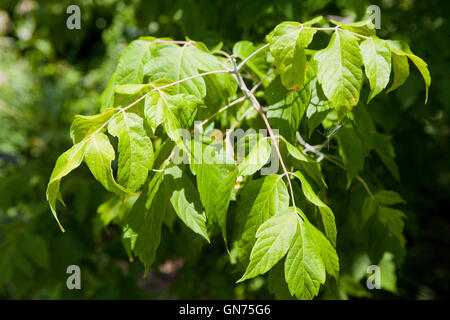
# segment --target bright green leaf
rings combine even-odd
[[[358,43],[358,39],[348,31],[335,31],[327,47],[319,51],[313,56],[318,65],[318,79],[323,89],[324,94],[333,104],[341,118],[348,112],[358,103],[363,79],[361,67],[363,63]]]
[[[134,113],[128,113],[121,111],[112,118],[108,126],[108,131],[119,139],[119,146],[118,144],[119,155],[118,180],[121,185],[131,192],[137,191],[145,181],[149,171],[152,167],[154,158],[152,142],[146,133],[143,124],[143,119]]]
[[[370,83],[371,91],[368,98],[368,102],[385,88],[388,84],[391,70],[391,55],[389,47],[385,41],[380,39],[372,39],[372,38],[363,41],[360,45],[365,71]]]
[[[251,250],[254,244],[256,232],[260,225],[273,216],[283,208],[288,207],[289,203],[289,195],[285,184],[281,176],[275,175],[269,175],[259,179],[250,181],[240,192],[241,195],[237,212],[237,219],[240,224],[239,234],[238,236],[239,260],[247,264]]]
[[[298,226],[296,208],[284,208],[274,216],[270,218],[259,227],[256,234],[257,239],[250,255],[250,262],[245,273],[237,282],[240,282],[264,273],[271,269],[287,252],[290,246]]]

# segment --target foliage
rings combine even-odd
[[[232,100],[207,102],[204,97],[189,100],[196,115],[175,108],[187,95],[162,89],[166,104],[154,90],[138,107],[145,131],[153,145],[153,165],[148,180],[137,169],[131,182],[146,180],[139,195],[110,197],[91,177],[87,167],[107,190],[120,194],[127,182],[126,173],[119,181],[116,155],[121,155],[116,138],[106,140],[103,132],[84,150],[86,163],[64,180],[61,192],[68,206],[58,207],[68,232],[61,235],[48,216],[48,209],[42,195],[54,161],[71,144],[68,129],[75,113],[92,114],[97,96],[110,77],[126,42],[148,35],[203,39],[211,51],[217,52],[219,42],[223,40],[223,51],[231,52],[242,61],[262,45],[257,45],[281,20],[305,21],[318,14],[340,14],[363,20],[366,6],[373,3],[346,1],[262,1],[255,7],[252,2],[168,1],[162,2],[134,1],[126,4],[114,1],[82,2],[82,30],[65,30],[65,2],[42,1],[29,7],[8,0],[2,5],[13,21],[1,43],[1,70],[9,80],[0,84],[1,205],[0,210],[1,297],[52,298],[128,298],[132,297],[241,298],[290,298],[284,278],[302,277],[294,273],[285,274],[286,265],[292,264],[295,250],[291,250],[265,275],[233,285],[245,272],[256,237],[255,224],[241,224],[261,212],[265,221],[280,207],[289,206],[290,189],[284,176],[272,192],[268,189],[277,176],[260,176],[252,165],[233,170],[234,164],[181,166],[182,171],[155,177],[173,146],[170,142],[160,145],[160,135],[179,125],[193,128],[190,117],[206,119]],[[275,49],[264,50],[248,61],[242,71],[246,84],[257,83],[273,68],[288,67],[283,80],[271,73],[255,91],[258,101],[266,105],[268,122],[288,141],[279,141],[280,151],[287,166],[296,173],[291,178],[296,204],[306,214],[308,223],[327,236],[324,220],[332,209],[335,216],[337,234],[336,251],[339,257],[339,281],[329,276],[320,292],[320,298],[393,297],[385,291],[366,291],[363,286],[366,266],[373,263],[383,266],[383,288],[401,297],[428,298],[445,293],[445,260],[435,260],[431,252],[445,249],[443,209],[447,193],[446,119],[448,110],[446,42],[441,3],[395,2],[382,4],[382,30],[377,30],[381,38],[402,39],[429,62],[433,79],[427,107],[422,107],[425,93],[420,84],[420,73],[411,68],[409,80],[405,82],[405,64],[415,64],[409,50],[382,39],[363,46],[364,39],[358,40],[362,58],[357,62],[366,76],[359,101],[341,122],[328,98],[348,94],[337,88],[326,96],[318,79],[303,83],[303,90],[293,89],[288,60],[290,54],[303,55],[313,66],[315,50],[325,48],[333,31],[315,32],[309,49],[288,51],[288,59],[274,61]],[[213,119],[215,127],[226,129],[238,120],[242,128],[264,128],[264,123],[248,103],[241,100],[233,109],[223,111]],[[83,269],[83,290],[76,292],[65,289],[65,267],[78,263]],[[152,88],[116,85],[114,100],[127,105]],[[205,218],[209,246],[203,237],[182,225],[201,225],[203,218],[191,221],[178,219],[195,211]],[[145,281],[140,279],[142,268],[138,262],[128,263],[125,251],[147,262],[148,275]],[[167,261],[184,264],[175,280],[164,273]],[[173,210],[174,204],[191,198],[195,204],[181,216]],[[408,202],[386,200],[386,189],[397,190]],[[386,43],[391,52],[391,72],[369,68],[375,64],[388,66]],[[168,193],[179,185],[190,186],[198,196],[183,192]],[[203,135],[202,148],[218,145]],[[103,94],[96,106],[105,106],[110,96]],[[70,136],[76,144],[84,138],[84,134]],[[175,115],[162,124],[161,113]],[[360,177],[366,181],[374,197],[369,196]],[[298,248],[301,237],[296,234],[292,249]],[[197,86],[211,92],[211,82]],[[161,289],[160,278],[173,285]],[[299,145],[297,132],[309,144]],[[405,230],[401,233],[404,218],[398,209],[406,213]],[[201,61],[191,64],[203,73]],[[307,234],[315,234],[301,219]],[[231,187],[236,179],[240,186],[237,192]],[[94,146],[98,143],[107,146],[98,152]],[[150,166],[144,159],[136,168]],[[153,80],[160,87],[170,82]],[[352,69],[350,61],[344,60],[343,66]],[[319,27],[333,28],[323,20]],[[381,92],[383,87],[389,92],[404,84],[388,95]],[[174,56],[179,49],[167,46]],[[226,244],[218,238],[219,233],[226,237]],[[131,150],[132,140],[122,148]],[[408,251],[401,248],[407,238]],[[322,153],[335,157],[320,159]],[[40,259],[33,258],[33,252],[39,252]],[[290,286],[291,291],[300,292],[300,288]],[[270,147],[270,139],[260,144]],[[155,132],[150,127],[161,124]],[[145,106],[157,104],[154,110]],[[267,191],[257,193],[264,185]],[[376,71],[385,73],[375,78]],[[382,252],[387,247],[393,254]],[[76,116],[82,120],[92,116]]]
[[[58,158],[47,188],[47,198],[57,222],[56,199],[63,203],[60,192],[61,179],[85,161],[96,180],[118,197],[116,201],[124,201],[138,193],[139,197],[130,209],[126,209],[114,222],[123,228],[124,246],[131,258],[137,255],[148,270],[154,262],[160,240],[162,224],[171,211],[189,228],[209,242],[218,227],[227,244],[248,243],[237,248],[239,263],[247,267],[239,282],[267,273],[286,255],[284,277],[291,295],[301,299],[312,299],[319,293],[320,285],[325,283],[327,273],[338,279],[339,263],[335,248],[337,234],[334,213],[318,194],[325,194],[324,183],[315,185],[314,178],[322,181],[321,160],[327,160],[347,171],[347,189],[356,177],[365,186],[367,193],[359,215],[353,219],[370,229],[376,225],[378,234],[385,233],[385,239],[376,243],[369,255],[373,259],[381,258],[378,254],[393,253],[398,265],[404,257],[403,212],[389,207],[403,201],[397,193],[384,189],[374,195],[360,174],[365,159],[376,146],[376,136],[381,134],[374,129],[364,103],[359,100],[363,79],[362,64],[371,87],[370,100],[388,85],[391,68],[391,54],[409,58],[418,68],[424,78],[427,97],[430,78],[426,63],[412,52],[406,44],[376,38],[374,25],[369,21],[325,27],[316,27],[323,19],[318,17],[306,23],[281,22],[267,37],[268,45],[256,46],[249,42],[238,43],[236,51],[241,54],[241,63],[218,47],[209,50],[203,43],[190,40],[184,41],[143,37],[130,43],[121,55],[116,69],[98,104],[99,113],[91,116],[77,116],[70,130],[75,144]],[[269,134],[268,140],[259,134],[251,136],[248,154],[240,159],[236,154],[247,138],[243,137],[235,143],[228,136],[221,142],[208,141],[212,128],[203,130],[203,126],[224,111],[239,104],[258,111]],[[311,146],[304,141],[298,128],[312,99],[323,99],[331,107],[322,124],[325,128],[332,128],[338,137],[338,155],[321,151],[323,145]],[[277,206],[261,211],[266,199],[245,203],[245,190],[252,180],[265,179],[261,169],[271,158],[271,146],[281,163],[282,173],[275,171],[270,176],[274,182],[267,192],[270,201],[273,191],[285,188],[284,178],[290,191],[283,202],[276,194]],[[282,114],[272,112],[269,122],[257,97],[269,94],[287,100]],[[306,51],[317,31],[332,31],[330,43],[323,49]],[[260,60],[249,71],[259,69],[259,75],[251,76],[252,91],[248,89],[242,75],[247,62],[258,55]],[[276,123],[281,132],[286,128],[284,111],[290,116],[292,135],[275,137],[271,124]],[[291,178],[297,178],[308,206],[296,199]],[[117,183],[111,166],[116,153],[111,142],[113,136],[118,139]],[[392,86],[399,87],[399,78],[404,82],[407,68],[393,68],[396,76]],[[288,162],[280,149],[281,140],[298,162]],[[173,161],[174,155],[186,151],[189,166]],[[181,130],[200,131],[199,139],[186,138]],[[231,231],[244,224],[243,232],[227,237],[227,223]],[[261,71],[259,64],[275,70],[275,76]],[[230,200],[238,203],[232,216],[229,211]],[[170,143],[172,149],[168,156],[160,153]],[[260,83],[270,77],[266,88],[258,90]],[[252,191],[252,196],[258,198],[263,189]],[[235,188],[238,177],[246,183]],[[265,101],[270,109],[277,101]],[[380,151],[391,163],[393,157]],[[226,131],[226,124],[214,130]],[[239,223],[228,217],[241,217]],[[238,121],[230,127],[236,128],[241,125]],[[270,56],[262,52],[270,47]],[[193,125],[194,120],[201,121],[200,125]],[[155,168],[155,154],[159,161]],[[298,144],[292,136],[298,136]],[[333,137],[330,132],[327,142]]]

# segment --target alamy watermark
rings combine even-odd
[[[371,5],[367,7],[366,12],[366,13],[370,15],[369,18],[373,23],[375,27],[375,29],[381,29],[381,8],[377,5]]]
[[[178,136],[182,137],[182,142],[175,149],[171,162],[177,165],[182,164],[245,164],[246,167],[255,166],[255,168],[261,168],[260,175],[265,175],[276,174],[279,170],[279,160],[273,143],[278,143],[275,141],[269,144],[270,137],[267,129],[262,129],[256,130],[252,128],[245,130],[241,129],[227,130],[225,136],[221,130],[211,129],[204,133],[194,131],[193,137],[190,131],[183,129],[176,130]],[[273,132],[274,136],[278,136],[278,130],[274,129]]]
[[[77,265],[71,265],[67,267],[66,272],[66,273],[71,275],[66,279],[66,285],[69,290],[73,290],[75,289],[80,290],[81,288],[81,270],[79,266]]]
[[[367,273],[372,275],[367,277],[366,285],[369,290],[377,289],[381,289],[381,274],[380,267],[376,265],[371,265],[367,267]]]
[[[71,15],[67,18],[66,23],[66,25],[69,30],[77,29],[81,29],[81,10],[79,6],[75,5],[71,5],[66,9],[66,13]]]

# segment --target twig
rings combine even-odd
[[[267,43],[253,52],[239,64],[236,68],[237,72],[238,71],[254,56],[263,50],[267,48],[267,47],[271,44]]]

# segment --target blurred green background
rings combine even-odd
[[[62,208],[60,213],[67,231],[64,235],[59,231],[45,199],[45,187],[57,157],[70,146],[69,128],[74,114],[94,114],[96,100],[112,74],[119,55],[128,42],[144,35],[200,40],[211,46],[223,41],[225,50],[231,50],[234,42],[245,39],[259,43],[274,26],[285,20],[304,21],[317,15],[332,15],[350,17],[357,20],[367,17],[366,8],[373,3],[381,7],[381,29],[377,31],[380,37],[406,40],[414,52],[429,64],[432,80],[428,105],[423,105],[424,91],[420,75],[414,70],[405,85],[389,95],[383,94],[369,106],[385,116],[374,121],[392,136],[401,177],[401,185],[386,181],[387,185],[398,191],[405,198],[407,252],[403,266],[398,272],[397,293],[379,290],[369,297],[380,299],[434,299],[450,297],[449,249],[450,245],[449,201],[450,161],[448,149],[450,100],[448,16],[450,1],[391,0],[379,1],[339,0],[260,0],[214,1],[208,0],[120,1],[116,0],[78,1],[19,1],[1,0],[0,5],[0,299],[54,299],[205,298],[210,299],[273,298],[262,277],[236,286],[236,276],[220,241],[204,247],[183,228],[175,229],[176,237],[163,233],[155,267],[146,278],[142,277],[143,267],[139,261],[129,262],[121,242],[120,229],[112,225],[104,229],[96,212],[99,205],[109,198],[84,165],[61,184],[67,208]],[[67,290],[66,285],[66,268],[73,263],[82,267],[82,290]],[[81,30],[66,29],[66,7],[76,3],[81,9]],[[361,297],[357,290],[344,288],[345,294],[338,296],[322,294],[319,298]]]

